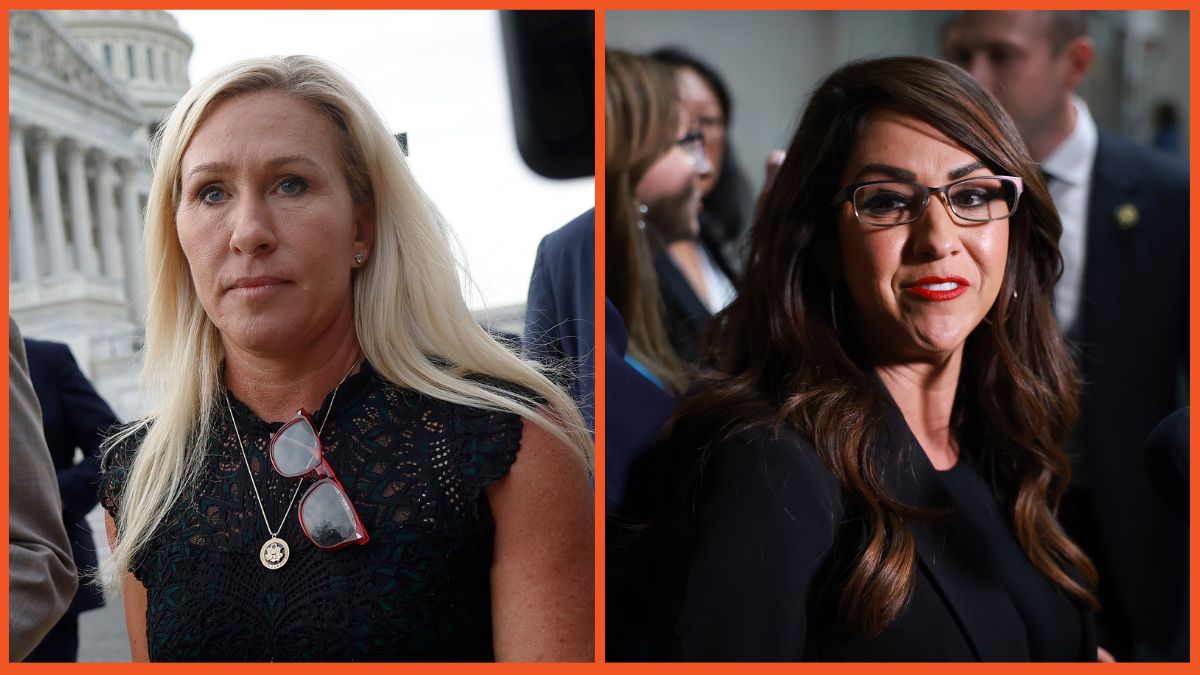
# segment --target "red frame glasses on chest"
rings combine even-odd
[[[301,526],[305,534],[315,546],[324,550],[336,550],[353,543],[367,544],[369,537],[346,490],[323,455],[323,446],[310,415],[300,408],[293,418],[272,435],[269,446],[269,454],[273,467],[279,474],[291,478],[301,478],[315,474],[320,479],[308,489],[300,501],[298,515]]]

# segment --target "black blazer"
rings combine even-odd
[[[98,566],[95,540],[85,517],[98,502],[100,445],[105,433],[118,423],[116,416],[80,370],[67,344],[24,339],[31,379],[42,410],[44,434],[56,471],[64,508],[63,518],[71,544],[76,567],[81,574]],[[76,613],[104,605],[103,595],[94,585],[81,583],[67,614]],[[75,464],[76,447],[82,452],[83,459]]]
[[[1085,545],[1100,569],[1103,608],[1099,618],[1102,625],[1124,634],[1119,637],[1149,643],[1156,652],[1142,657],[1187,659],[1188,526],[1153,487],[1143,467],[1142,447],[1155,425],[1185,403],[1178,396],[1180,380],[1186,381],[1189,343],[1189,180],[1187,166],[1173,158],[1101,131],[1091,183],[1083,295],[1077,329],[1068,338],[1076,350],[1085,381],[1075,441],[1077,460],[1073,490],[1066,505],[1068,512],[1090,509],[1094,523],[1067,522],[1068,530]],[[1130,227],[1130,207],[1136,210],[1136,218]],[[1118,210],[1127,216],[1122,228]]]
[[[606,512],[617,505],[623,497],[629,469],[635,460],[649,447],[672,412],[675,404],[675,399],[625,361],[628,343],[628,337],[622,318],[611,302],[606,299],[605,374],[606,405],[605,452],[605,489]]]
[[[862,520],[809,442],[792,432],[759,428],[733,437],[704,456],[696,492],[684,499],[683,515],[655,532],[651,544],[635,545],[631,559],[621,560],[629,591],[622,600],[644,596],[649,658],[694,661],[1015,661],[1032,659],[1031,645],[1047,646],[1061,659],[1096,660],[1096,641],[1090,613],[1075,607],[1038,574],[1032,588],[1019,590],[1042,609],[1036,621],[1024,621],[1002,579],[981,571],[991,565],[973,533],[975,526],[960,517],[908,524],[918,553],[914,593],[899,618],[873,640],[846,628],[839,618],[840,589],[866,537]],[[934,508],[947,505],[947,489],[892,404],[884,414],[886,434],[874,453],[890,495],[911,507]],[[668,444],[668,465],[695,451]],[[640,569],[644,577],[627,572]]]
[[[655,254],[654,265],[658,283],[663,322],[670,344],[680,358],[689,363],[694,363],[698,359],[702,332],[712,315],[696,294],[687,279],[664,250]]]

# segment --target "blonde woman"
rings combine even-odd
[[[144,230],[149,296],[143,380],[152,409],[147,417],[109,441],[103,495],[113,556],[102,574],[105,586],[123,592],[132,653],[136,660],[592,660],[593,516],[588,435],[569,397],[487,335],[466,310],[440,214],[416,184],[388,128],[346,77],[315,58],[294,56],[237,62],[192,87],[163,126]]]

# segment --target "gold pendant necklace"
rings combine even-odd
[[[259,506],[270,537],[260,548],[259,554],[261,565],[270,570],[275,570],[284,566],[290,557],[290,550],[287,542],[278,536],[284,525],[291,510],[304,478],[299,479],[295,490],[283,517],[278,526],[272,530],[245,452],[243,443],[229,399],[228,390],[226,388],[225,395],[227,407],[235,434],[252,486],[256,501]],[[340,386],[358,366],[362,359],[357,359],[334,389],[326,415],[317,433],[319,438],[330,416]]]

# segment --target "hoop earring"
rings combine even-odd
[[[837,312],[835,296],[835,289],[831,286],[830,293],[830,308],[832,324],[836,334],[840,336],[840,332],[837,321]]]

